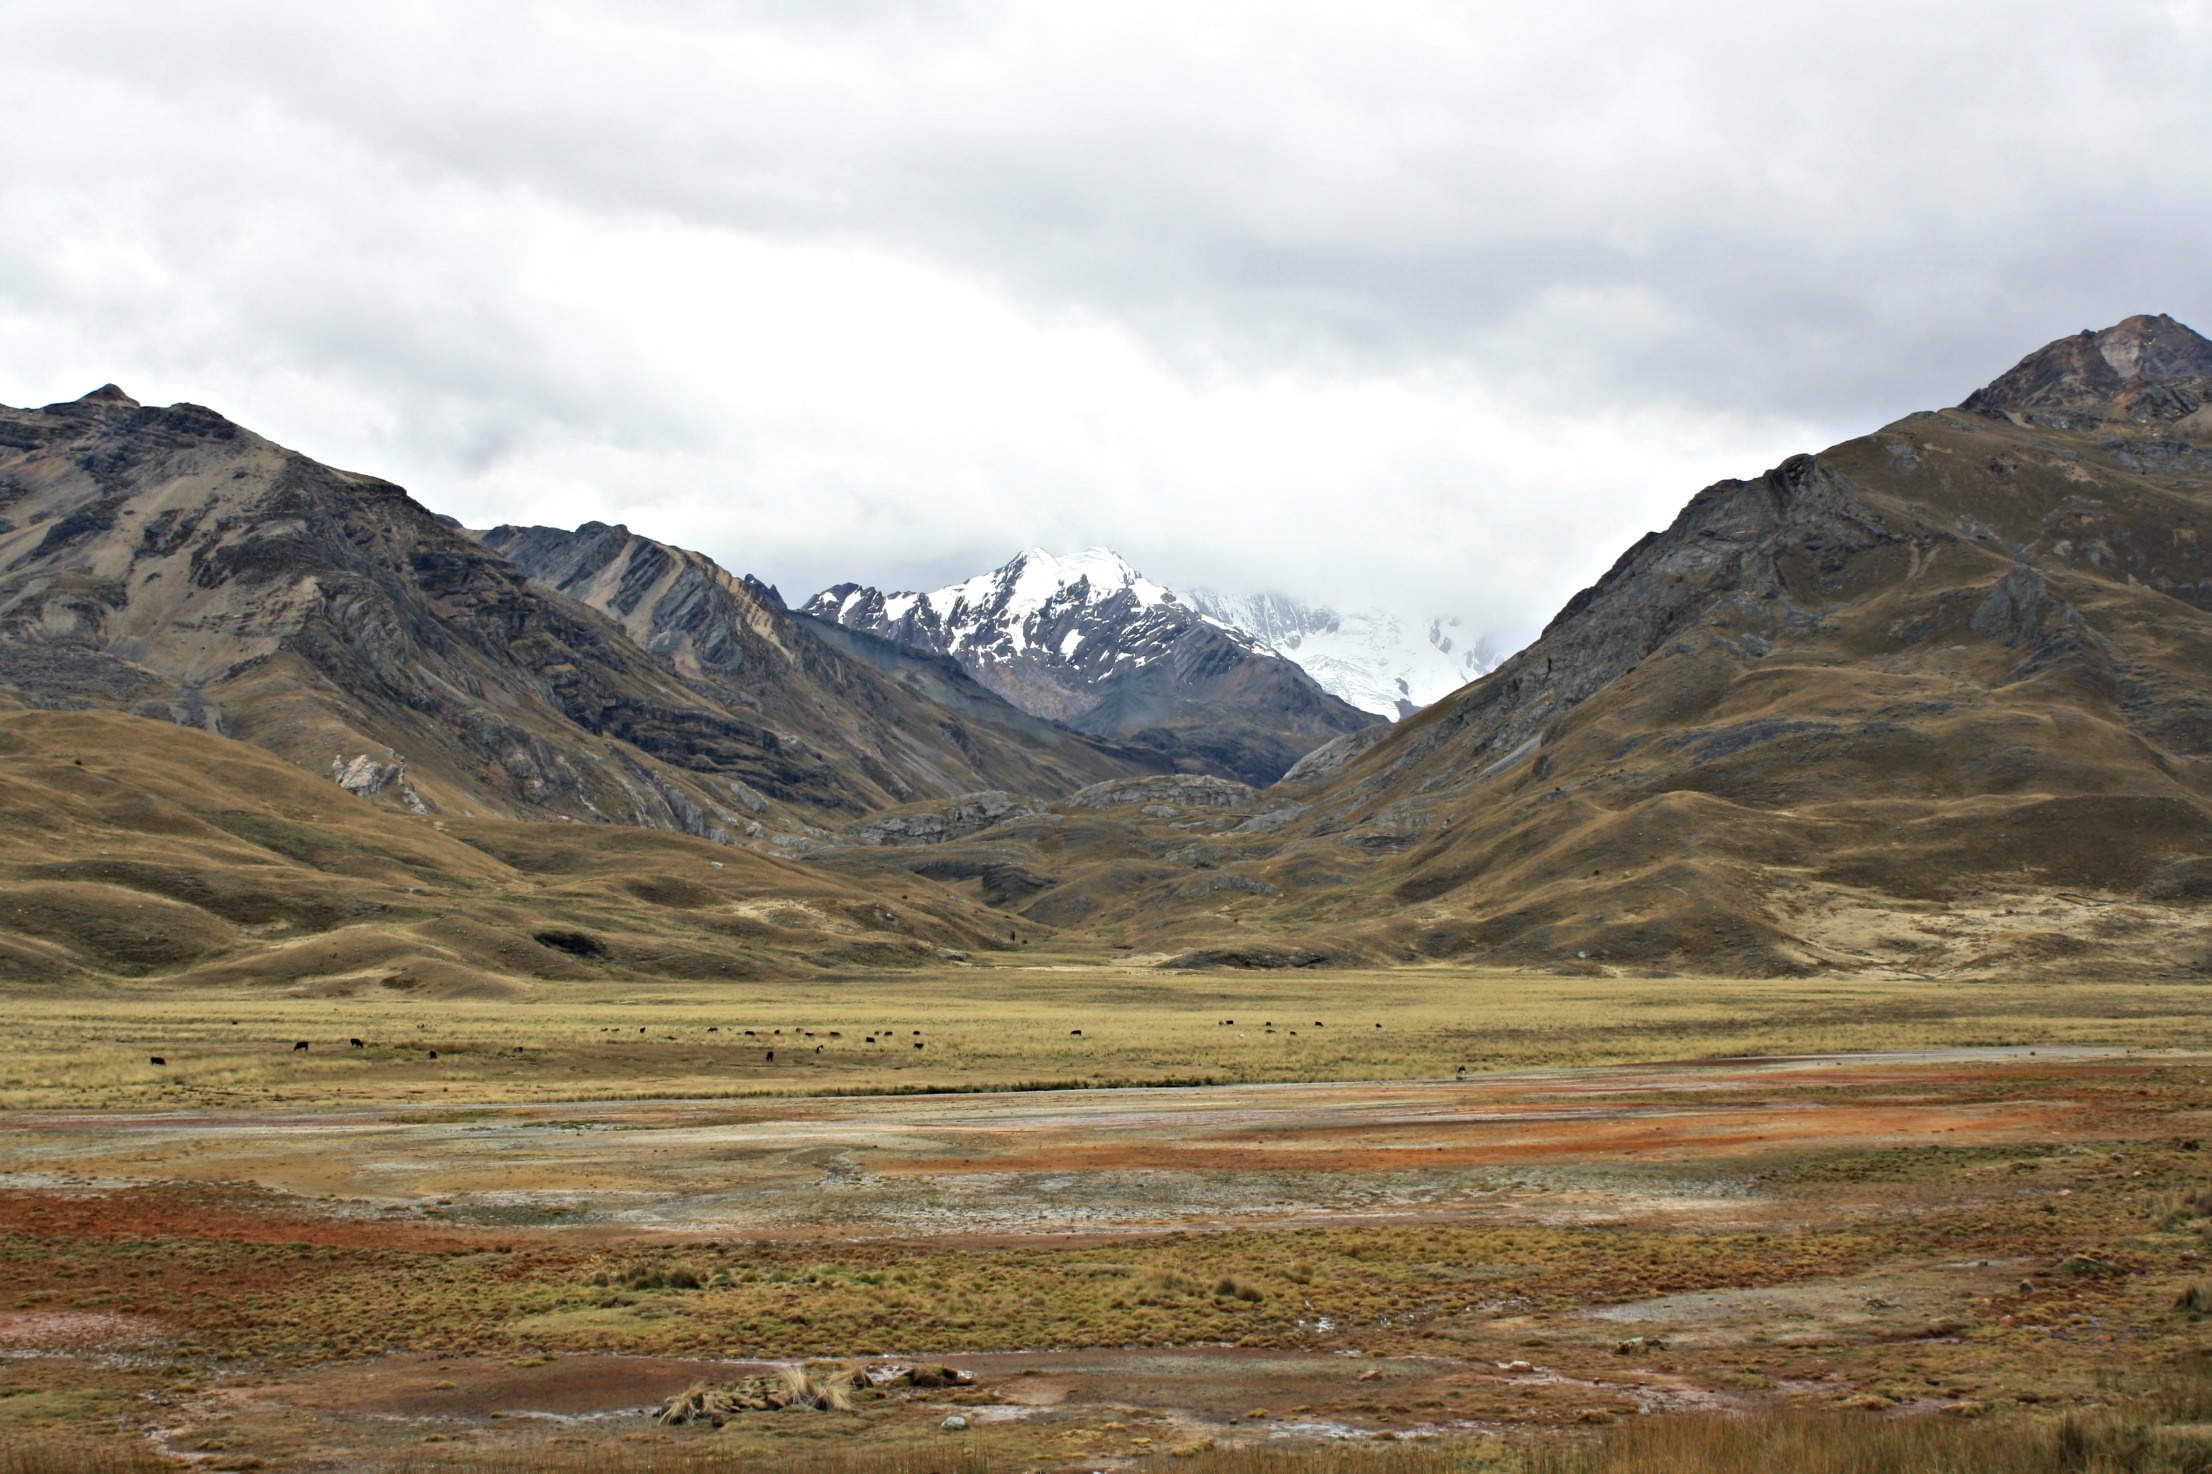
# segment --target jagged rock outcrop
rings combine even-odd
[[[883,815],[857,826],[854,833],[858,842],[868,845],[934,844],[961,838],[1004,822],[1037,813],[1037,808],[1010,794],[997,790],[962,795],[940,808]]]
[[[1185,808],[1213,809],[1249,806],[1257,801],[1257,794],[1249,785],[1205,775],[1163,775],[1154,777],[1097,784],[1072,794],[1066,802],[1074,808],[1108,808],[1131,804]]]
[[[1303,669],[1241,632],[1209,620],[1103,548],[1065,559],[1032,548],[993,572],[933,592],[888,594],[848,583],[825,590],[805,605],[809,616],[954,659],[991,690],[1023,709],[1095,736],[1157,754],[1164,764],[1265,785],[1314,746],[1383,720],[1327,693]]]
[[[849,634],[791,614],[776,591],[750,576],[735,576],[704,555],[640,536],[621,526],[590,521],[575,530],[502,525],[480,535],[481,543],[538,581],[602,612],[696,693],[777,733],[784,750],[817,758],[840,776],[840,795],[865,808],[884,808],[992,787],[1051,797],[1111,775],[1139,772],[1157,764],[1144,753],[1120,750],[1020,711],[980,687],[956,666],[933,671],[870,636]]]
[[[2061,428],[2076,428],[2110,419],[2131,423],[2180,421],[2203,411],[2212,400],[2212,343],[2167,315],[2136,315],[2099,332],[2088,330],[2045,346],[1961,403],[1963,409]]]

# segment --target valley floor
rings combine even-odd
[[[538,1467],[618,1455],[632,1468],[717,1450],[785,1461],[868,1457],[1021,1470],[1103,1468],[1179,1453],[1199,1467],[1241,1450],[1447,1443],[1477,1463],[1709,1410],[1820,1409],[1847,1420],[2036,1427],[2118,1400],[2212,1342],[2197,1317],[2212,1312],[2212,1050],[2188,987],[1639,982],[1406,972],[1370,980],[1135,976],[1065,964],[795,989],[546,990],[527,1002],[17,991],[0,1065],[0,1448],[149,1453],[211,1469]],[[887,1385],[846,1412],[739,1413],[720,1428],[656,1424],[661,1399],[811,1358],[892,1373],[949,1364],[969,1377],[951,1386]],[[1218,1083],[1005,1090],[1020,1082],[1210,1080]]]

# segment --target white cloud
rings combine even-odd
[[[779,581],[796,597],[838,576],[921,586],[993,564],[1019,545],[1112,543],[1160,580],[1463,611],[1480,627],[1520,635],[1700,485],[1965,392],[2050,336],[2149,309],[2212,325],[2201,251],[2212,221],[2212,34],[2199,4],[1834,5],[1074,4],[143,5],[17,2],[0,6],[12,147],[0,161],[0,399],[50,399],[114,378],[145,399],[197,399],[321,458],[389,476],[470,521],[620,519]]]

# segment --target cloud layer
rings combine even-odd
[[[389,476],[467,521],[620,519],[805,592],[840,577],[923,586],[994,564],[1020,545],[1114,545],[1158,579],[1458,613],[1511,639],[1701,485],[1963,394],[2048,338],[2148,309],[2212,328],[2212,16],[2202,4],[1719,5],[1205,4],[718,3],[311,6],[214,0],[194,6],[0,2],[11,147],[0,159],[0,400],[36,403],[114,379],[147,400],[196,399],[321,458]]]

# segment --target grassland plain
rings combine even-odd
[[[860,972],[788,982],[535,981],[502,998],[432,998],[384,989],[190,987],[139,979],[6,986],[0,1046],[0,1109],[435,1101],[448,1097],[487,1102],[866,1093],[1159,1083],[1440,1079],[1468,1071],[1604,1065],[1658,1059],[1984,1046],[2088,1045],[2121,1048],[2212,1048],[2208,985],[2191,982],[2114,983],[1586,978],[1431,966],[1362,973],[1171,974],[1051,954],[885,974]]]
[[[1267,1083],[1266,1053],[1249,1056],[1254,1085],[932,1096],[799,1093],[825,1084],[893,1091],[920,1082],[882,1064],[795,1082],[727,1081],[733,1100],[675,1099],[717,1050],[613,997],[463,1005],[436,1062],[480,1060],[455,1086],[349,1049],[326,1063],[330,999],[180,998],[176,1021],[308,1070],[360,1070],[360,1087],[240,1074],[208,1101],[135,1095],[125,1109],[15,1110],[0,1119],[0,1445],[199,1455],[202,1468],[435,1467],[506,1458],[576,1468],[907,1458],[916,1441],[1009,1471],[1190,1461],[1290,1446],[1425,1439],[1457,1467],[1734,1468],[1802,1446],[1874,1449],[1858,1467],[2032,1468],[2071,1418],[2177,1420],[2143,1400],[2206,1347],[2212,1072],[2204,1055],[2139,1047],[2179,1036],[2183,992],[1958,991],[1792,985],[1750,1026],[1714,986],[1541,979],[1537,1006],[1478,1013],[1530,1069],[1368,1083]],[[1131,1058],[1171,1060],[1174,1032],[1289,1048],[1287,1005],[1252,1039],[1245,1005],[1286,999],[1280,978],[1115,995],[1108,974],[960,970],[963,993],[895,1022],[906,1055],[918,1027],[938,1083],[1077,1077],[1065,1008],[1084,1008],[1140,1039]],[[884,1391],[852,1413],[749,1414],[722,1428],[658,1428],[640,1411],[685,1386],[805,1358],[888,1369],[949,1360],[971,1381]],[[1606,1034],[1643,1010],[1680,1022],[1681,1056],[1862,1041],[1848,1021],[1887,1004],[1922,1049],[1877,1057],[1565,1067],[1633,1047]],[[1414,1039],[1452,1025],[1449,977],[1394,974],[1324,1032]],[[95,1044],[147,1009],[130,998],[29,1007],[12,1071]],[[853,1047],[832,989],[737,998],[742,1026]],[[1734,1411],[1731,1462],[1685,1463],[1679,1418]],[[989,988],[1029,982],[1028,1025],[988,1037]],[[1420,1053],[1343,1047],[1378,1076],[1414,1073]],[[611,1098],[564,1106],[555,1097],[577,1079]],[[854,993],[852,1021],[884,1012],[885,993]],[[583,1074],[556,1074],[558,1023]],[[651,1006],[695,1010],[706,1000],[675,989]],[[946,1416],[969,1418],[972,1438],[936,1432]],[[2182,1434],[2137,1439],[2163,1460]]]

